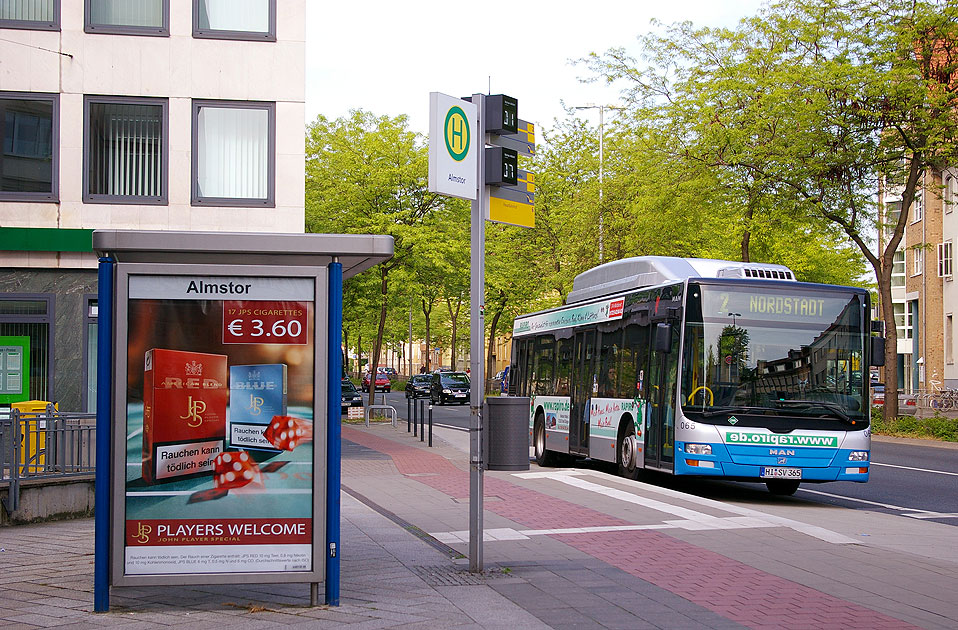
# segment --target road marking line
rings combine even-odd
[[[948,518],[958,518],[958,513],[937,513],[932,512],[924,514],[904,514],[901,516],[905,516],[918,519],[925,519]]]
[[[891,510],[906,512],[905,516],[912,516],[915,514],[937,514],[934,512],[913,508],[906,507],[872,501],[814,490],[800,487],[798,491],[833,498],[857,502],[884,508]]]
[[[676,514],[698,515],[688,519],[699,526],[712,524],[717,526],[726,519],[711,516],[669,504],[582,480],[573,480],[578,476],[594,476],[603,480],[662,495],[675,499],[752,518],[765,523],[769,526],[781,526],[835,544],[858,544],[862,542],[824,528],[742,507],[636,481],[604,474],[597,471],[575,470],[564,470],[552,472],[513,473],[517,477],[527,479],[546,478],[600,493],[613,498]]]
[[[870,465],[875,466],[896,468],[936,474],[952,476],[958,476],[958,473],[953,472],[933,470],[913,467],[880,463],[872,461]]]

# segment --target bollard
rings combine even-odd
[[[413,428],[413,433],[414,437],[418,436],[418,422],[419,406],[416,401],[413,404],[413,420],[412,424]]]
[[[407,432],[411,432],[411,398],[407,398]]]
[[[429,437],[428,444],[429,448],[433,446],[433,406],[430,402],[428,413]]]
[[[425,421],[425,413],[420,414],[420,441],[423,442],[425,438],[425,429],[424,425]]]

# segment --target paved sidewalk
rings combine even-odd
[[[547,628],[647,629],[818,628],[958,628],[958,565],[955,556],[958,528],[894,517],[878,521],[869,545],[854,539],[856,513],[830,507],[834,532],[792,520],[787,500],[774,515],[586,471],[541,471],[534,466],[529,474],[485,473],[484,575],[467,572],[468,495],[467,432],[439,431],[432,450],[406,432],[403,422],[397,430],[388,425],[343,426],[343,473],[340,607],[309,607],[309,585],[255,585],[113,588],[110,613],[92,614],[93,522],[89,519],[0,529],[0,628],[76,627],[153,628],[182,625],[190,630],[288,627],[317,628],[480,628],[517,630]],[[893,538],[923,535],[941,553],[905,553]]]

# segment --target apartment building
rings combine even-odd
[[[304,232],[305,100],[305,0],[0,0],[0,404],[29,399],[57,401],[64,410],[93,410],[95,402],[96,294],[96,259],[90,242],[93,229]]]
[[[945,388],[958,388],[958,368],[955,364],[954,318],[958,313],[958,289],[954,281],[954,244],[958,239],[958,169],[953,167],[925,173],[913,204],[907,209],[908,215],[904,236],[894,259],[892,273],[892,296],[898,340],[898,368],[900,388],[907,393]],[[901,193],[892,188],[883,199],[887,223],[896,223],[901,209]]]

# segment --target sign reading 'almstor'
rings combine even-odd
[[[481,133],[476,130],[478,115],[477,106],[467,101],[433,91],[430,96],[429,177],[429,191],[445,195],[472,200],[476,199],[478,190],[477,163],[477,153],[484,145]]]

